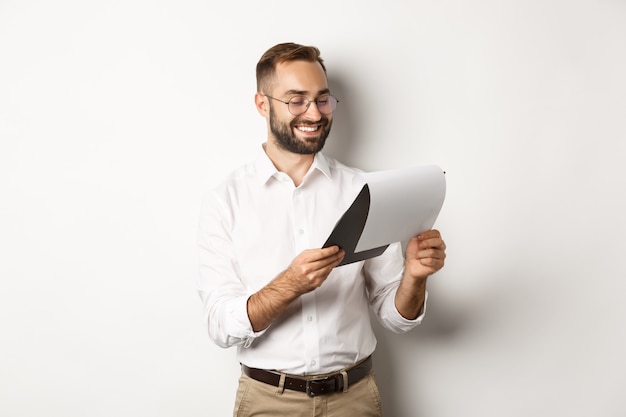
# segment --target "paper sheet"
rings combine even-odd
[[[445,198],[446,185],[444,172],[436,165],[421,165],[412,167],[366,173],[358,180],[363,180],[365,184],[351,206],[339,220],[324,246],[338,245],[347,251],[342,265],[380,255],[390,243],[404,241],[422,232],[432,228],[439,214]]]
[[[409,168],[367,173],[363,175],[370,191],[370,207],[365,227],[356,247],[358,252],[394,242],[407,240],[415,235],[432,228],[443,204],[446,187],[444,172],[438,166],[418,166]]]

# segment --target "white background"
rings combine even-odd
[[[285,0],[237,2],[148,0],[78,1],[0,0],[0,416],[228,416],[231,412],[239,369],[233,351],[212,346],[201,322],[201,304],[193,283],[197,274],[196,229],[201,195],[231,170],[254,156],[265,136],[264,120],[253,110],[254,66],[262,53],[277,42],[292,41],[319,46],[327,63],[331,87],[340,100],[327,152],[366,171],[420,164],[437,164],[447,171],[448,193],[437,225],[448,242],[448,265],[429,282],[429,311],[423,326],[401,336],[378,329],[376,368],[388,417],[626,416],[626,334],[625,200],[626,178],[626,4],[623,0],[341,1],[294,2]]]

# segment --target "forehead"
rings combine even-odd
[[[300,61],[290,61],[281,63],[276,66],[274,94],[285,94],[289,92],[300,92],[304,94],[309,93],[314,94],[328,90],[328,84],[326,75],[321,65],[318,62]]]

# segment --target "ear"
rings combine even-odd
[[[269,117],[269,105],[267,97],[261,93],[257,92],[255,95],[254,99],[255,101],[255,105],[259,114],[265,118]]]

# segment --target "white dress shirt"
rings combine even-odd
[[[332,372],[352,365],[373,353],[377,342],[370,322],[369,306],[385,327],[398,333],[407,331],[421,322],[423,315],[414,320],[404,319],[395,308],[394,297],[402,275],[404,262],[400,243],[393,243],[381,256],[335,268],[321,287],[302,296],[291,304],[288,310],[263,331],[254,333],[247,314],[247,299],[284,271],[301,251],[322,246],[338,220],[360,191],[362,184],[354,181],[359,172],[319,153],[299,187],[285,174],[277,170],[265,152],[260,151],[258,158],[231,173],[223,183],[207,193],[203,199],[199,229],[199,250],[200,270],[197,287],[204,306],[204,318],[211,339],[221,347],[237,346],[237,360],[250,367],[275,370],[291,374],[308,375]]]

